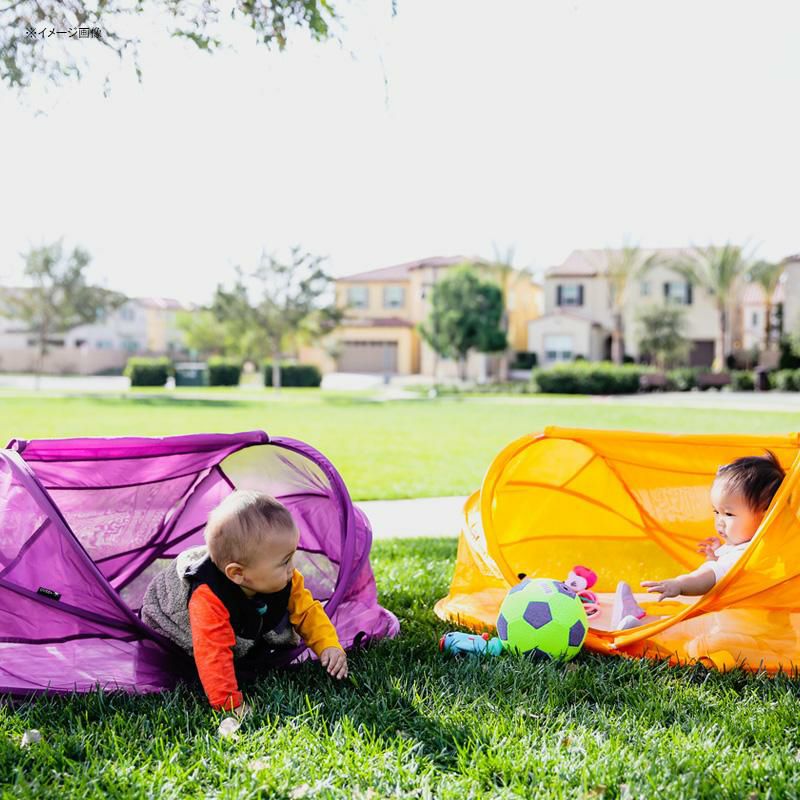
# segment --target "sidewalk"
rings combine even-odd
[[[452,536],[457,536],[460,532],[463,516],[462,512],[466,497],[452,496],[446,497],[377,501],[365,501],[355,503],[367,516],[370,521],[374,539]]]

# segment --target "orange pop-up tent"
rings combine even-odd
[[[434,607],[439,617],[478,630],[493,629],[501,600],[521,576],[565,578],[573,565],[582,564],[597,572],[602,612],[591,619],[585,647],[600,652],[671,659],[673,663],[697,661],[722,669],[741,664],[751,669],[791,670],[800,665],[800,436],[686,435],[548,428],[543,433],[525,436],[511,443],[492,461],[480,489],[467,500],[451,592]],[[715,533],[709,491],[717,467],[742,456],[763,454],[766,448],[774,452],[788,473],[752,543],[728,574],[706,596],[654,603],[654,596],[637,595],[648,613],[660,618],[626,632],[610,630],[610,599],[619,580],[626,580],[636,589],[642,580],[670,577],[697,568],[704,558],[696,552],[697,542]]]

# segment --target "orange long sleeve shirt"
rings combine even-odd
[[[227,608],[206,584],[198,587],[191,596],[188,607],[191,627],[194,657],[200,679],[211,706],[216,709],[232,710],[242,704],[243,698],[238,686],[234,668],[233,648],[236,640]],[[304,579],[300,572],[294,570],[288,605],[289,621],[311,650],[318,656],[329,647],[341,647],[334,627],[321,605],[304,586]]]

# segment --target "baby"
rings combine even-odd
[[[705,594],[729,571],[750,543],[784,477],[784,472],[773,453],[768,450],[766,456],[743,457],[719,468],[711,487],[710,494],[717,534],[724,540],[724,544],[716,537],[707,538],[699,544],[698,551],[706,555],[707,561],[694,571],[677,577],[653,581],[643,581],[641,585],[650,592],[659,594],[659,601],[680,595],[693,596]],[[643,624],[644,610],[636,603],[630,585],[621,581],[617,588],[612,615],[612,628],[617,630],[631,628]]]
[[[201,683],[213,709],[235,710],[240,715],[246,711],[236,672],[259,667],[259,659],[278,646],[289,647],[298,643],[295,628],[331,676],[341,679],[348,676],[347,658],[329,617],[304,586],[303,576],[292,566],[300,535],[287,508],[266,494],[250,491],[234,491],[210,514],[205,530],[206,546],[194,547],[178,555],[175,564],[155,577],[144,594],[142,620],[193,655]]]

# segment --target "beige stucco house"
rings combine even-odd
[[[301,360],[313,360],[325,371],[410,375],[418,374],[440,378],[457,376],[458,364],[439,358],[421,337],[416,327],[428,317],[432,288],[450,269],[466,263],[485,266],[486,277],[490,276],[490,267],[479,259],[457,257],[434,257],[346,276],[336,280],[336,304],[346,313],[342,325],[317,348],[303,350]],[[529,322],[541,313],[541,288],[525,273],[513,272],[507,281],[506,294],[510,350],[526,350]],[[479,380],[496,374],[500,357],[471,352],[468,362],[468,377]]]
[[[593,361],[610,359],[613,324],[610,287],[606,275],[610,253],[605,250],[575,250],[563,263],[546,271],[544,290],[545,310],[543,316],[530,322],[528,328],[528,350],[537,353],[539,363],[544,366],[561,361],[572,361],[577,355]],[[626,354],[638,359],[637,315],[641,308],[654,304],[674,303],[686,308],[687,338],[691,341],[690,364],[710,366],[714,357],[714,348],[718,327],[718,316],[713,298],[704,289],[692,285],[678,272],[660,263],[629,286],[623,314]],[[741,315],[736,314],[732,321],[729,346],[740,346]],[[655,251],[644,251],[645,256],[655,252],[663,263],[682,254],[678,249],[662,249]]]

